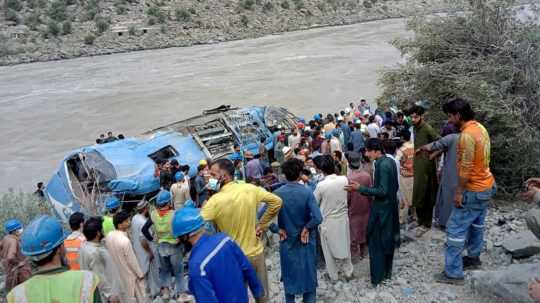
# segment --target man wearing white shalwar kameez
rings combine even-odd
[[[110,232],[106,237],[106,246],[112,259],[116,266],[118,276],[121,277],[119,286],[121,303],[145,303],[149,301],[146,295],[144,281],[145,276],[139,265],[138,261],[135,255],[132,244],[127,233],[130,225],[129,212],[125,211],[121,211],[114,216],[113,220],[116,230]]]
[[[325,178],[317,184],[314,194],[319,204],[323,219],[322,223],[319,227],[322,248],[327,269],[329,275],[332,280],[338,280],[340,270],[345,276],[345,278],[351,278],[353,273],[353,267],[351,259],[350,244],[350,236],[349,221],[347,203],[347,194],[343,188],[349,183],[347,177],[343,176],[337,176],[335,173],[335,168],[333,160],[331,156],[325,155],[314,159],[317,168],[323,171]]]
[[[147,201],[141,201],[137,206],[137,214],[133,216],[130,228],[130,234],[133,245],[133,248],[141,269],[146,276],[146,286],[152,297],[159,295],[160,291],[159,282],[159,259],[156,252],[155,244],[146,240],[142,233],[142,228],[148,219],[148,205]],[[151,256],[155,256],[152,259]]]

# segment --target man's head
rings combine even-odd
[[[235,143],[234,146],[234,151],[236,152],[240,152],[240,145],[237,143]]]
[[[123,134],[119,134],[118,137],[118,139],[122,140],[126,138],[125,137]]]
[[[34,264],[40,267],[51,265],[51,267],[58,267],[63,265],[63,256],[65,256],[65,250],[63,244],[65,237],[63,227],[59,221],[47,215],[43,215],[32,221],[26,228],[21,235],[21,251],[23,255],[28,257]]]
[[[393,127],[393,123],[390,121],[385,121],[384,126],[384,128],[388,129],[386,130],[391,130]]]
[[[401,138],[403,142],[407,142],[411,140],[411,132],[407,129],[403,129],[400,133],[400,138]]]
[[[423,107],[416,105],[414,105],[409,111],[412,121],[415,126],[417,126],[422,125],[425,112],[425,110]]]
[[[392,140],[387,139],[382,141],[383,148],[385,153],[391,155],[395,155],[397,147],[394,141]]]
[[[5,232],[9,234],[13,234],[18,236],[22,233],[23,227],[22,223],[17,219],[10,219],[5,222],[4,227]]]
[[[362,155],[356,152],[350,152],[348,153],[347,154],[347,158],[349,166],[352,169],[359,169],[361,165]]]
[[[180,168],[180,165],[178,161],[179,160],[173,159],[170,162],[171,166],[174,168]]]
[[[325,175],[329,175],[334,174],[336,173],[336,169],[335,165],[334,160],[330,155],[321,155],[323,156],[318,156],[314,158],[314,163],[317,169],[321,170]]]
[[[44,184],[43,182],[38,182],[37,185],[37,189],[39,190],[43,190]]]
[[[226,183],[232,181],[234,177],[235,168],[234,163],[227,159],[220,159],[216,161],[215,161],[210,168],[210,176],[215,179],[219,181],[218,182],[222,183]]]
[[[99,138],[102,139],[106,138],[105,137],[105,135],[104,134],[100,134]]]
[[[91,217],[84,223],[83,228],[83,233],[86,239],[91,242],[96,241],[100,241],[104,236],[104,234],[102,230],[102,223],[103,221],[101,217]]]
[[[113,223],[116,229],[122,231],[126,231],[129,229],[130,225],[130,215],[128,211],[127,210],[123,210],[114,215],[113,219]]]
[[[448,121],[454,125],[459,129],[466,122],[474,119],[475,113],[470,105],[466,100],[460,98],[456,98],[451,100],[443,105],[443,110],[448,116]]]
[[[300,176],[302,170],[304,166],[303,162],[298,159],[294,158],[284,162],[281,168],[287,180],[288,181],[293,182],[298,180]]]
[[[108,133],[107,131],[107,136],[110,137],[114,136],[113,135],[113,134],[110,130]]]
[[[375,116],[370,116],[368,120],[370,124],[375,122]]]
[[[396,115],[396,121],[398,124],[402,124],[404,120],[404,114],[402,112],[398,112]]]
[[[366,143],[366,154],[369,158],[369,159],[373,161],[379,159],[384,153],[383,147],[381,142],[382,141],[377,138],[370,138]]]
[[[72,231],[77,231],[81,229],[83,225],[84,221],[84,214],[83,214],[80,212],[74,212],[69,218],[69,224]]]

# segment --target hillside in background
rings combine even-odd
[[[316,26],[348,24],[375,19],[406,16],[450,9],[457,1],[435,0],[262,0],[0,0],[0,58],[0,65],[52,60],[146,49],[183,46],[257,37],[269,34],[303,29]]]

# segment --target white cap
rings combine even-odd
[[[291,148],[287,146],[284,146],[282,150],[283,154],[286,154],[291,151]]]
[[[276,126],[278,127],[276,128],[281,129],[282,127],[282,125],[280,124]]]
[[[364,116],[369,115],[370,115],[370,111],[369,110],[365,110],[363,113]]]
[[[344,118],[340,115],[339,117],[338,115],[337,121],[344,121]]]
[[[351,110],[348,106],[347,108],[345,108],[344,112],[345,110],[345,113],[349,114]]]
[[[359,119],[355,119],[354,122],[356,124],[361,124],[361,120]]]

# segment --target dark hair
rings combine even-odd
[[[460,98],[456,98],[449,101],[443,105],[443,112],[447,114],[451,114],[455,115],[459,113],[462,120],[465,121],[469,121],[474,119],[475,115],[475,113],[470,105],[466,100]]]
[[[312,174],[310,170],[306,168],[304,168],[303,170],[302,168],[301,174],[306,176],[310,177]]]
[[[387,112],[384,113],[385,117],[389,119],[393,118],[392,117],[392,112],[387,111]]]
[[[379,134],[383,139],[389,139],[389,134],[387,132],[383,132]]]
[[[298,180],[299,177],[302,170],[304,166],[303,162],[298,159],[294,158],[284,162],[281,167],[283,173],[288,181],[294,181]]]
[[[119,134],[118,137],[118,139],[123,140],[121,139],[125,139],[125,136],[123,134]]]
[[[402,112],[401,112],[397,112],[396,117],[400,118],[405,116],[404,115]]]
[[[42,182],[38,182],[37,185],[38,188],[41,188],[42,187],[44,183]]]
[[[336,173],[336,169],[333,158],[329,155],[321,155],[323,156],[318,156],[314,158],[314,163],[316,167],[324,173],[324,174],[329,175]]]
[[[264,137],[260,137],[260,143],[265,143],[266,142],[266,138]]]
[[[97,143],[95,144],[101,144],[102,142],[102,140],[98,138],[98,140],[97,138],[95,142]]]
[[[343,117],[345,115],[345,111],[341,110],[343,111],[340,111],[340,113]]]
[[[34,263],[37,267],[42,266],[52,261],[57,252],[60,245],[59,245],[53,249],[47,256],[39,260],[33,261],[31,262]]]
[[[235,168],[235,166],[233,162],[227,159],[218,159],[211,165],[217,165],[219,169],[224,170],[230,177],[234,176]]]
[[[98,137],[103,138],[105,137],[105,134],[99,134],[101,135]]]
[[[368,102],[364,99],[361,99],[360,102]]]
[[[73,230],[77,230],[82,226],[80,226],[84,221],[84,214],[83,214],[80,212],[74,212],[69,218],[69,224],[71,229]]]
[[[182,172],[188,172],[189,174],[190,166],[188,165],[183,165],[185,166],[181,166],[180,169]]]
[[[367,151],[379,151],[384,152],[382,144],[380,139],[376,138],[371,138],[367,140],[366,145],[365,147]]]
[[[375,120],[375,116],[370,116],[368,120],[370,122],[368,123],[373,123]]]
[[[405,129],[401,130],[401,131],[399,136],[403,138],[406,141],[410,141],[411,139],[411,133],[408,129]]]
[[[382,143],[384,151],[387,154],[394,155],[396,151],[396,144],[391,140],[383,140]]]
[[[95,239],[98,233],[98,232],[102,232],[102,223],[103,221],[101,217],[91,217],[84,223],[83,228],[83,233],[85,237],[88,241],[91,241]]]
[[[129,219],[130,215],[129,211],[125,210],[122,210],[113,216],[113,223],[116,229],[119,227],[117,226],[121,224],[124,222]]]
[[[425,109],[422,107],[418,105],[414,105],[408,110],[409,114],[413,114],[422,115],[425,113]]]
[[[383,126],[389,125],[393,126],[394,123],[392,121],[388,120],[386,120],[383,124]]]
[[[343,153],[340,151],[338,150],[336,150],[333,152],[336,157],[341,160],[343,157]]]
[[[206,166],[204,165],[198,165],[197,170],[199,172],[206,168]]]
[[[113,134],[112,131],[108,131],[107,134],[108,135],[112,135]]]
[[[273,170],[271,166],[267,166],[269,167],[265,167],[263,171],[263,174],[266,175],[270,173],[273,173]]]

